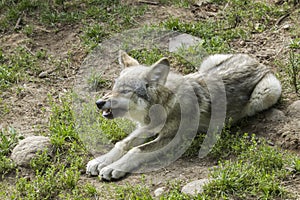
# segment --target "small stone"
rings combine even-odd
[[[49,151],[52,146],[50,140],[50,138],[42,136],[30,136],[20,141],[18,145],[14,148],[11,155],[11,159],[19,166],[25,167],[29,167],[30,166],[30,162],[36,155],[36,153],[41,152],[48,149]]]
[[[46,78],[48,76],[48,72],[46,71],[41,72],[38,76],[40,78]]]
[[[162,195],[165,191],[165,187],[159,187],[161,188],[157,188],[154,192],[155,197],[158,197]]]
[[[273,108],[271,109],[267,111],[266,110],[265,116],[265,120],[268,122],[277,122],[284,121],[286,117],[284,113],[284,112],[281,111],[277,109]]]
[[[294,102],[287,108],[288,112],[288,115],[291,117],[295,117],[300,118],[300,100],[298,100]]]
[[[286,24],[281,27],[285,30],[287,30],[291,28],[291,24]]]
[[[211,181],[213,180],[211,179],[204,178],[206,179],[202,179],[191,182],[187,184],[182,188],[181,192],[189,195],[194,195],[192,196],[199,194],[203,192],[203,186],[207,184]]]

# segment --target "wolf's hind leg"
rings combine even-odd
[[[281,94],[281,86],[279,80],[273,74],[269,73],[264,76],[264,77],[256,86],[253,91],[250,98],[249,102],[245,108],[244,112],[246,116],[251,116],[259,112],[269,108],[277,102]]]

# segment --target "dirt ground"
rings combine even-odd
[[[58,70],[49,62],[45,62],[41,67],[46,76],[43,76],[37,81],[15,86],[0,95],[9,108],[10,112],[1,119],[0,128],[13,127],[22,134],[26,136],[38,134],[41,130],[46,132],[49,118],[50,110],[48,99],[48,93],[55,99],[65,94],[72,88],[78,70],[87,54],[81,45],[80,39],[81,27],[79,26],[62,26],[55,30],[47,29],[43,27],[39,27],[30,38],[22,33],[14,33],[1,35],[0,46],[5,52],[13,52],[14,48],[20,45],[32,52],[42,49],[47,50],[48,53],[61,60],[68,59],[71,51],[71,63],[63,72]],[[292,92],[284,85],[281,102],[274,107],[284,113],[277,120],[273,119],[268,120],[269,112],[262,113],[255,117],[247,120],[247,124],[242,127],[245,131],[255,133],[269,139],[271,143],[275,144],[292,151],[300,155],[300,131],[299,118],[293,116],[289,116],[287,108],[293,102],[300,99],[296,94]],[[253,55],[263,63],[272,67],[276,73],[281,74],[284,69],[275,69],[273,65],[275,60],[280,60],[287,61],[287,48],[291,38],[288,31],[289,27],[299,25],[292,23],[288,17],[277,25],[277,29],[272,30],[261,33],[253,34],[249,40],[236,40],[231,43],[231,47],[237,52],[246,53]],[[180,159],[168,167],[155,172],[145,173],[145,181],[153,190],[166,184],[166,182],[176,179],[184,182],[188,182],[207,177],[208,171],[210,167],[216,164],[195,158],[193,159]],[[149,5],[153,7],[146,15],[140,18],[136,23],[142,25],[147,24],[156,23],[168,18],[170,15],[189,20],[196,20],[200,17],[204,18],[214,14],[214,8],[202,7],[196,7],[204,12],[198,12],[193,9],[189,9],[179,8],[174,6],[168,7]],[[290,183],[286,183],[287,187],[300,198],[300,180],[296,180]],[[117,182],[117,184],[133,183],[140,183],[141,179],[139,174],[133,174],[124,180]],[[81,181],[89,181],[101,188],[101,183],[95,178],[89,178],[83,175]],[[22,87],[21,91],[18,89]]]

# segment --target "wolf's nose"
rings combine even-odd
[[[96,104],[99,109],[102,109],[106,102],[105,100],[100,99],[96,101]]]

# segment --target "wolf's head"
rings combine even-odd
[[[121,51],[119,57],[119,62],[123,69],[120,74],[120,76],[116,80],[112,92],[96,102],[98,108],[103,111],[103,115],[105,118],[112,119],[118,117],[125,117],[133,120],[138,121],[143,123],[148,114],[151,105],[155,104],[160,102],[156,102],[158,93],[157,92],[157,88],[161,88],[165,85],[169,71],[169,61],[165,58],[161,59],[151,66],[147,67],[139,64],[138,61],[131,57],[125,52]]]

